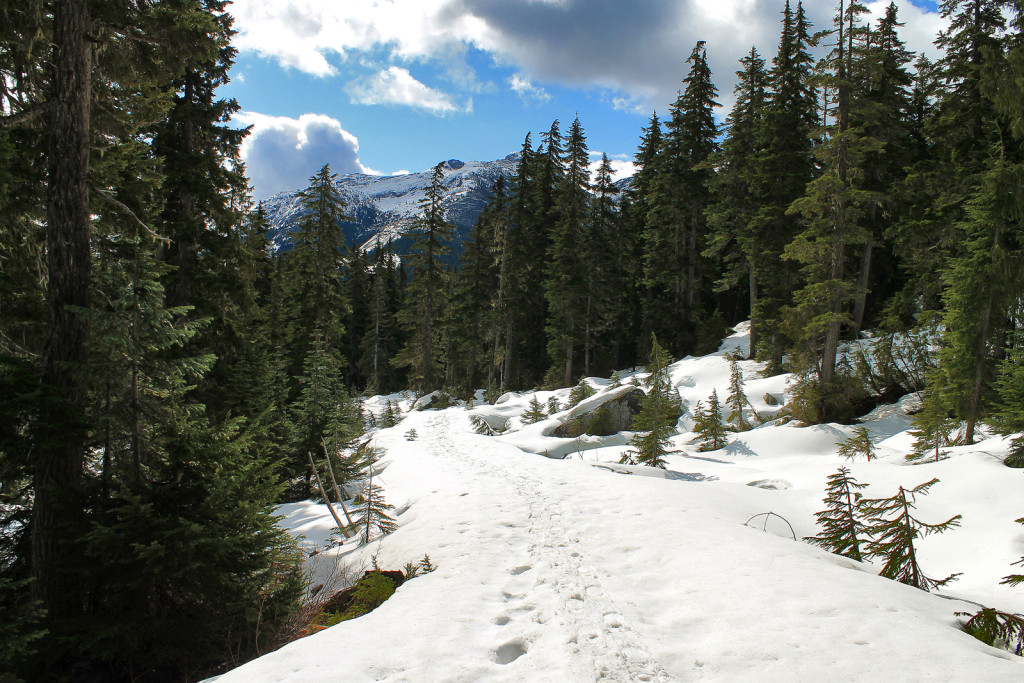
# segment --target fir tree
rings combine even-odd
[[[452,226],[445,218],[442,203],[443,193],[444,163],[439,163],[434,169],[430,184],[421,203],[422,212],[417,222],[413,255],[409,261],[413,271],[405,305],[397,317],[409,335],[405,345],[393,360],[394,365],[409,367],[411,386],[419,391],[431,391],[439,387],[442,379],[440,335],[440,323],[443,319],[446,306],[447,276],[440,259],[450,251]]]
[[[314,175],[309,178],[310,185],[298,193],[297,202],[303,214],[297,230],[290,235],[292,250],[287,254],[286,290],[292,305],[289,345],[292,372],[297,375],[313,341],[314,330],[319,330],[325,343],[331,348],[340,350],[343,342],[343,319],[348,309],[343,290],[343,274],[345,241],[340,224],[344,219],[344,202],[335,184],[336,177],[327,163]]]
[[[933,390],[925,392],[922,404],[922,409],[914,415],[914,427],[910,432],[915,438],[912,452],[906,456],[906,460],[917,460],[932,454],[936,462],[940,459],[943,447],[952,446],[951,434],[956,426],[950,415],[951,409],[941,392]]]
[[[520,419],[524,425],[532,424],[544,420],[547,416],[545,412],[544,407],[534,395]]]
[[[799,2],[794,13],[787,0],[783,14],[783,24],[779,47],[768,76],[769,92],[758,136],[760,143],[750,182],[751,192],[760,199],[756,212],[746,227],[750,241],[746,251],[757,256],[752,266],[759,290],[750,318],[758,346],[751,351],[769,363],[769,373],[779,372],[786,342],[781,325],[782,308],[795,287],[796,279],[793,267],[780,262],[782,253],[797,231],[797,219],[786,213],[792,202],[804,194],[807,183],[814,178],[816,171],[813,155],[814,133],[820,122],[816,93],[811,83],[810,26]]]
[[[566,149],[566,166],[556,194],[556,202],[558,221],[553,228],[547,262],[546,296],[549,305],[548,336],[548,353],[554,363],[551,368],[552,378],[558,377],[562,386],[571,386],[574,376],[574,364],[582,342],[585,342],[584,326],[588,319],[586,283],[590,264],[584,261],[589,204],[589,156],[582,127],[577,117],[571,126]]]
[[[1010,336],[1010,346],[1005,359],[1000,365],[996,386],[998,401],[994,410],[991,421],[1001,434],[1010,435],[1024,432],[1024,348],[1021,344],[1024,339],[1024,335],[1017,333]],[[1024,437],[1018,436],[1011,441],[1011,451],[1005,462],[1008,466],[1019,468],[1024,466]]]
[[[725,447],[727,440],[727,429],[722,419],[721,408],[716,389],[713,391],[705,408],[699,401],[696,407],[694,415],[694,431],[700,441],[700,451],[712,451]]]
[[[362,543],[368,544],[376,537],[390,534],[398,528],[398,524],[389,513],[394,510],[394,506],[387,503],[384,498],[383,490],[380,486],[373,483],[372,465],[370,475],[363,489],[362,494],[364,501],[362,509],[362,517],[360,523],[363,527]]]
[[[712,158],[718,170],[712,181],[713,201],[708,210],[709,235],[705,256],[722,262],[720,277],[714,284],[716,291],[729,291],[747,286],[747,314],[757,309],[759,279],[767,274],[759,262],[759,236],[749,228],[759,206],[753,187],[756,160],[763,144],[760,138],[767,97],[767,75],[764,61],[754,47],[741,61],[742,69],[736,72],[737,84],[734,89],[735,105],[726,120],[727,131],[720,152]],[[758,347],[758,326],[751,326],[750,348],[752,355]]]
[[[854,434],[850,437],[844,440],[839,443],[838,456],[852,460],[859,456],[864,456],[866,460],[870,461],[876,457],[875,453],[874,440],[869,431],[866,427],[859,427],[854,429]]]
[[[595,391],[582,377],[577,384],[570,390],[566,405],[567,409],[574,407],[584,400],[594,395]]]
[[[827,509],[816,513],[816,519],[822,530],[818,535],[804,538],[804,540],[837,554],[859,561],[863,559],[861,545],[866,538],[865,526],[861,520],[860,503],[862,494],[858,491],[868,485],[859,483],[850,474],[850,470],[842,466],[836,472],[827,478],[825,504]]]
[[[743,390],[743,377],[735,358],[729,358],[730,368],[730,384],[729,393],[725,402],[730,411],[726,421],[734,424],[737,431],[745,431],[750,429],[751,425],[746,419],[743,412],[745,405],[749,407],[750,403]]]
[[[664,456],[674,452],[669,450],[670,438],[675,432],[675,425],[681,413],[680,403],[678,393],[672,385],[668,370],[671,360],[670,356],[660,345],[656,336],[652,334],[650,356],[647,368],[649,375],[646,383],[649,390],[641,403],[641,411],[635,418],[632,426],[637,431],[631,441],[631,448],[624,453],[620,462],[627,464],[637,464],[665,468]]]
[[[712,82],[704,44],[702,40],[694,48],[688,60],[691,69],[684,81],[686,86],[673,105],[655,164],[656,170],[647,204],[647,212],[643,235],[644,281],[651,294],[647,301],[647,326],[654,330],[675,354],[693,350],[695,338],[686,332],[693,329],[703,313],[698,310],[703,294],[700,254],[704,249],[701,241],[706,230],[705,210],[710,202],[710,181],[712,173],[707,161],[717,148],[718,130],[714,120],[717,90]],[[679,320],[688,321],[690,325],[680,325]]]
[[[914,540],[935,533],[941,533],[960,525],[961,515],[957,515],[940,524],[929,524],[922,522],[911,515],[917,495],[926,495],[938,479],[933,479],[912,489],[905,489],[901,486],[898,493],[887,499],[865,499],[861,501],[867,532],[872,538],[866,545],[865,556],[869,558],[882,558],[885,563],[879,575],[916,587],[927,592],[934,588],[941,588],[960,575],[954,574],[940,580],[930,578],[924,574],[918,563]]]

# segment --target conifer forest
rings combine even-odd
[[[750,320],[750,358],[764,363],[764,374],[796,373],[786,413],[805,424],[844,423],[914,391],[923,398],[915,418],[924,459],[954,438],[971,445],[982,426],[1015,437],[1007,465],[1024,468],[1024,197],[1024,4],[1018,0],[941,0],[950,29],[935,37],[944,57],[932,63],[906,49],[895,4],[874,24],[858,0],[837,0],[832,25],[811,26],[800,3],[784,2],[773,58],[752,47],[736,67],[735,104],[725,113],[706,56],[717,46],[698,41],[681,70],[678,98],[643,127],[633,178],[616,185],[608,157],[591,175],[586,131],[579,118],[525,134],[513,177],[497,181],[467,240],[457,244],[442,205],[440,163],[422,202],[408,255],[383,242],[365,250],[342,233],[349,212],[327,159],[297,196],[303,215],[281,249],[270,243],[266,213],[253,197],[239,149],[248,131],[231,122],[240,103],[218,96],[236,57],[229,0],[21,0],[0,3],[0,644],[0,681],[196,681],[225,671],[292,641],[305,590],[301,552],[275,523],[275,505],[323,496],[373,465],[360,398],[408,390],[443,401],[574,386],[583,378],[646,365],[652,374],[641,427],[623,463],[661,465],[680,407],[665,370],[674,359],[713,352],[734,325]],[[724,444],[723,419],[746,419],[738,375],[733,392],[699,406],[707,451]],[[363,493],[365,542],[395,527],[372,476]],[[826,516],[837,531],[814,542],[841,554],[870,552],[859,526]],[[829,485],[837,510],[853,501],[858,484],[841,473]],[[867,500],[877,520],[907,499]],[[872,358],[845,351],[845,342],[871,338]],[[867,433],[848,453],[872,453]],[[943,585],[914,572],[916,585]]]

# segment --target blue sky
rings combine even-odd
[[[243,109],[235,119],[254,128],[242,151],[258,198],[300,187],[325,162],[337,173],[361,172],[386,174],[424,170],[444,159],[492,160],[518,150],[527,132],[544,131],[557,118],[565,130],[578,114],[593,152],[608,154],[620,175],[628,175],[640,132],[654,110],[665,114],[687,71],[686,59],[697,40],[705,40],[724,115],[728,113],[737,62],[754,44],[769,61],[777,44],[782,0],[364,0],[236,0],[228,9],[235,17],[237,56],[231,83],[223,87],[220,95],[236,98]],[[931,42],[943,24],[931,2],[898,0],[907,46],[937,56]],[[834,10],[834,3],[810,0],[804,4],[817,27],[823,27]],[[889,2],[866,3],[877,16]]]

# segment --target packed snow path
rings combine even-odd
[[[875,576],[872,568],[742,525],[750,515],[772,509],[778,492],[744,486],[704,483],[699,472],[678,480],[621,475],[574,461],[552,461],[472,433],[464,410],[417,412],[376,438],[387,465],[378,479],[399,511],[400,529],[382,541],[346,555],[344,562],[367,565],[372,554],[383,568],[397,568],[428,553],[439,569],[408,582],[373,613],[301,640],[227,674],[217,683],[267,681],[667,681],[672,680],[771,681],[880,680],[1018,681],[1024,679],[1021,660],[988,647],[956,629],[954,613],[974,606],[939,598]]]
[[[511,624],[512,615],[518,613],[541,624],[555,623],[561,631],[573,672],[583,680],[628,682],[633,681],[668,681],[672,678],[657,664],[631,624],[602,585],[599,573],[593,566],[584,548],[602,539],[586,538],[587,543],[566,530],[563,520],[567,515],[559,501],[565,494],[559,490],[566,482],[553,486],[545,479],[507,459],[496,462],[477,454],[480,449],[471,441],[455,442],[452,437],[451,412],[432,417],[424,431],[424,447],[434,454],[457,461],[477,480],[490,479],[489,486],[511,486],[514,491],[502,495],[507,499],[496,506],[503,517],[514,511],[527,510],[527,523],[507,521],[504,526],[518,531],[515,545],[527,544],[527,552],[522,563],[508,568],[511,578],[502,591],[502,597],[508,604],[508,613],[499,616],[495,623]],[[517,637],[500,646],[497,652],[499,660],[508,663],[526,652],[523,639]]]

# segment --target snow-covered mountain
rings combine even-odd
[[[353,238],[365,249],[371,249],[380,241],[394,241],[397,253],[403,253],[409,244],[402,238],[410,229],[421,210],[420,204],[431,182],[433,168],[421,172],[392,176],[377,176],[362,174],[339,175],[336,186],[347,204],[347,213],[356,220],[344,225],[346,237],[350,242]],[[445,189],[443,203],[446,219],[456,226],[455,242],[460,243],[470,231],[477,217],[488,201],[492,187],[500,176],[512,177],[520,156],[518,152],[499,160],[484,162],[474,161],[468,162],[452,159],[445,162],[443,168]],[[276,194],[264,202],[272,240],[278,248],[285,243],[288,231],[294,229],[301,214],[296,196],[297,191]]]
[[[433,168],[417,173],[389,176],[358,174],[339,175],[336,185],[347,206],[346,212],[355,221],[342,224],[349,244],[354,239],[364,250],[371,250],[381,243],[393,242],[397,254],[406,254],[411,243],[407,235],[421,211],[420,205],[431,182]],[[501,159],[483,162],[477,161],[465,162],[455,159],[446,160],[443,165],[444,183],[443,207],[446,219],[455,225],[452,260],[461,252],[461,244],[470,232],[478,216],[489,200],[494,183],[502,176],[509,180],[514,174],[521,155],[517,151]],[[275,194],[263,203],[270,229],[270,237],[277,249],[285,245],[288,233],[295,228],[302,215],[295,191]],[[631,177],[613,183],[620,192],[630,188]]]

